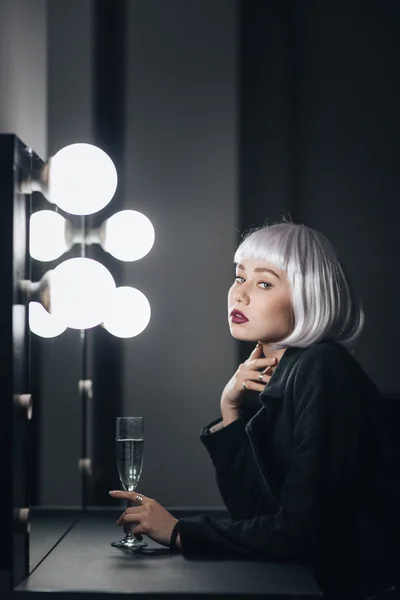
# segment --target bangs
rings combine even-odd
[[[282,227],[282,224],[275,224],[268,227],[255,230],[246,234],[236,251],[234,257],[234,263],[239,263],[243,260],[261,260],[273,264],[281,269],[287,270],[290,258],[298,252],[294,252],[295,240],[295,236],[296,230],[292,227]]]

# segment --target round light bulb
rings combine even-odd
[[[77,143],[65,147],[49,159],[49,175],[48,192],[49,200],[57,205],[65,211],[75,215],[87,215],[95,213],[105,207],[113,198],[117,185],[117,171],[110,157],[101,149],[90,144],[82,143]]]
[[[51,274],[50,285],[50,312],[61,321],[65,322],[68,327],[75,329],[87,329],[102,323],[115,286],[115,282],[110,272],[100,263],[94,260],[86,258],[74,258],[66,261],[57,266]]]
[[[151,249],[154,243],[155,237],[154,227],[149,219],[143,214],[137,211],[131,210],[124,210],[113,214],[104,224],[104,231],[102,243],[103,248],[117,259],[124,261],[134,261],[143,258]]]
[[[58,213],[48,210],[41,210],[32,214],[30,218],[30,254],[32,258],[44,262],[54,260],[58,258],[71,247],[71,240],[68,240],[68,223],[64,217]]]
[[[110,333],[117,337],[124,338],[128,338],[136,336],[142,332],[147,326],[150,320],[151,310],[149,302],[146,296],[139,289],[123,286],[115,289],[111,297],[111,300],[107,310],[103,325]]]
[[[44,338],[50,338],[55,337],[63,333],[67,328],[67,326],[51,314],[47,312],[41,304],[37,302],[29,302],[29,326],[31,331],[37,335]]]

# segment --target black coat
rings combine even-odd
[[[216,419],[202,430],[201,439],[212,459],[220,492],[231,518],[218,520],[205,515],[181,519],[178,526],[184,555],[190,557],[201,554],[231,554],[269,561],[289,561],[310,566],[323,591],[353,591],[361,594],[392,584],[397,561],[391,541],[399,524],[394,519],[399,510],[387,485],[388,476],[386,462],[385,441],[380,408],[382,398],[379,391],[352,355],[340,345],[333,342],[321,342],[307,348],[287,348],[263,392],[244,402],[238,420],[211,434],[208,429],[222,419]]]

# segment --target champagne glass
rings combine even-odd
[[[143,417],[118,417],[116,420],[116,460],[119,477],[123,487],[127,491],[134,491],[139,481],[142,472],[143,464]],[[123,525],[126,536],[122,539],[111,543],[112,546],[133,549],[147,547],[147,543],[136,539],[131,530],[132,524]],[[137,506],[131,500],[127,500],[127,507]]]

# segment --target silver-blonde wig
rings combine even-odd
[[[255,259],[265,261],[285,270],[289,281],[294,317],[294,326],[290,334],[276,343],[271,343],[271,348],[280,349],[291,347],[308,347],[320,341],[334,341],[345,347],[353,354],[355,346],[364,326],[364,312],[361,299],[356,292],[332,244],[323,234],[304,225],[290,222],[283,222],[264,226],[249,232],[244,236],[234,255],[234,263],[239,263],[244,259]]]

